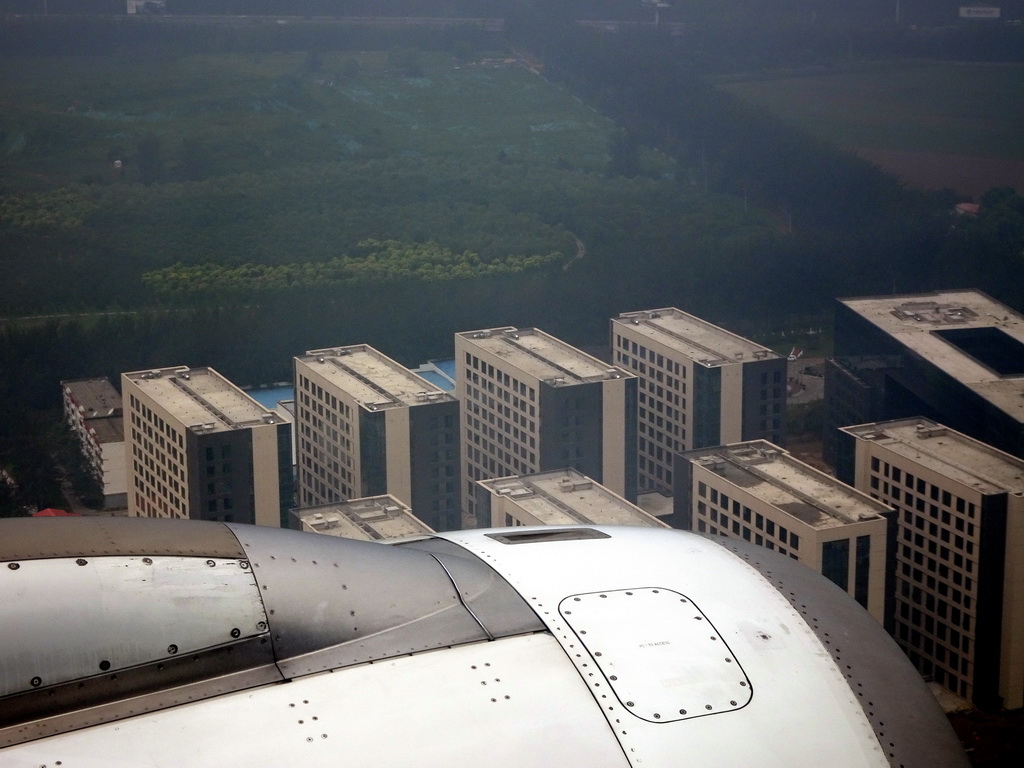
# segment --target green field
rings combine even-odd
[[[1024,66],[1020,65],[907,62],[897,64],[888,63],[842,71],[789,73],[723,80],[720,86],[741,98],[763,106],[818,137],[841,147],[971,155],[1024,160]]]
[[[516,271],[533,255],[572,257],[577,248],[570,232],[574,193],[618,199],[623,189],[603,176],[613,127],[609,121],[509,58],[481,55],[466,63],[445,54],[395,50],[389,52],[196,55],[156,60],[129,56],[0,60],[0,228],[6,255],[0,259],[0,315],[63,308],[77,310],[139,305],[156,297],[144,275],[180,264],[231,265],[233,285],[249,265],[315,264],[347,257],[369,240],[398,242],[414,258],[451,252],[477,254],[459,262],[493,271],[493,264],[510,258]],[[179,297],[212,286],[207,270],[189,286],[168,288]],[[445,268],[442,263],[411,264],[403,273]],[[570,211],[545,203],[550,197],[563,199]]]
[[[280,53],[259,55],[187,56],[168,61],[124,57],[0,59],[0,155],[3,159],[0,183],[9,189],[39,188],[72,181],[105,182],[112,176],[111,161],[115,156],[129,162],[143,136],[152,135],[159,139],[166,181],[201,174],[205,177],[233,172],[264,171],[302,164],[398,155],[408,157],[456,154],[466,161],[490,160],[499,156],[592,169],[603,167],[611,124],[522,67],[499,58],[458,66],[450,56],[417,52],[349,54]],[[202,154],[203,166],[192,169],[188,153]],[[138,168],[129,163],[128,181],[137,180]]]

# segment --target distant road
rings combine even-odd
[[[269,24],[286,25],[314,24],[319,25],[327,24],[357,26],[421,26],[445,28],[455,26],[477,26],[489,31],[499,32],[504,30],[505,22],[503,18],[421,17],[386,17],[300,16],[259,15],[185,15],[162,14],[48,14],[45,18],[60,19],[91,18],[127,20],[143,23],[196,23],[239,26],[244,24],[255,25]],[[42,14],[8,14],[5,19],[29,19],[41,18]]]
[[[162,315],[192,312],[200,308],[163,308],[159,309],[149,309],[71,313],[65,313],[38,315],[32,315],[12,317],[0,317],[0,329],[16,325],[31,325],[51,321],[63,321],[93,319],[104,317],[131,316],[148,314],[157,315]]]

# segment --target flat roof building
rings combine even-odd
[[[842,459],[836,454],[839,427],[916,416],[931,418],[1018,457],[1024,457],[1024,316],[977,290],[950,290],[924,294],[840,299],[836,311],[834,356],[826,367],[826,412],[825,459],[834,466]]]
[[[310,351],[294,359],[296,410],[298,499],[303,507],[389,494],[416,510],[419,517],[436,531],[460,529],[461,523],[459,511],[458,400],[454,395],[422,378],[368,345],[355,345]]]
[[[547,472],[479,481],[477,509],[482,527],[499,527],[549,525],[620,525],[662,527],[671,527],[574,469],[563,469]]]
[[[129,516],[185,518],[275,526],[284,524],[283,513],[292,506],[291,461],[289,427],[278,415],[255,401],[213,369],[180,366],[126,373],[121,375],[123,408],[125,413],[126,465],[129,484],[128,505]]]
[[[767,348],[673,307],[620,314],[611,320],[612,361],[639,377],[638,408],[639,489],[670,492],[673,485],[673,456],[681,451],[754,439],[783,442],[785,424],[787,360]]]
[[[758,440],[685,452],[676,457],[675,517],[678,526],[687,530],[744,539],[786,555],[813,568],[844,589],[884,625],[890,624],[887,584],[887,544],[894,515],[890,507],[800,461],[769,441]]]
[[[392,495],[387,494],[380,496],[356,499],[349,501],[292,510],[293,527],[304,531],[339,537],[375,541],[427,535],[434,533],[433,529],[414,516],[410,508]]]
[[[462,408],[463,509],[472,518],[476,517],[476,481],[498,477],[532,474],[571,466],[631,501],[636,499],[636,376],[613,367],[538,329],[504,327],[455,334],[456,389]]]
[[[985,709],[1024,707],[1024,461],[926,418],[913,418],[847,427],[840,430],[840,440],[849,444],[841,453],[848,458],[838,469],[842,478],[898,511],[898,531],[895,555],[895,638],[921,672],[958,695]]]
[[[61,381],[64,417],[79,443],[83,455],[102,492],[104,509],[122,509],[127,506],[127,488],[123,412],[120,394],[107,378],[94,378]]]

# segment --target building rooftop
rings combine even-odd
[[[529,376],[553,386],[565,386],[621,378],[634,378],[633,374],[608,364],[538,329],[526,328],[504,327],[459,333],[458,335],[473,345],[487,350]]]
[[[111,382],[106,378],[92,378],[88,379],[67,380],[60,383],[70,394],[71,398],[82,410],[82,419],[103,418],[122,415],[122,405],[121,396]]]
[[[951,290],[924,294],[840,299],[840,303],[894,338],[899,342],[1019,421],[1024,421],[1024,316],[977,290]]]
[[[368,345],[355,345],[310,351],[296,359],[306,364],[319,374],[349,394],[360,406],[369,410],[379,410],[455,400],[455,396],[411,371]]]
[[[878,518],[890,511],[888,507],[832,477],[801,462],[774,444],[763,439],[685,452],[683,456],[695,464],[721,476],[734,485],[785,512],[807,525],[817,529],[826,529]]]
[[[282,417],[258,403],[212,368],[171,367],[122,374],[156,401],[174,417],[195,432],[215,432],[278,423]]]
[[[781,356],[765,347],[676,308],[669,308],[623,313],[612,320],[613,325],[628,326],[629,331],[678,350],[688,358],[708,367],[713,367],[746,362],[757,359],[777,359]]]
[[[572,468],[519,476],[477,481],[493,494],[508,497],[544,525],[570,525],[579,524],[669,527],[651,515]]]
[[[95,439],[98,444],[106,444],[124,442],[123,419],[121,416],[89,419],[86,423],[86,428],[93,434]]]
[[[953,480],[987,494],[1005,492],[1024,496],[1024,461],[931,420],[923,418],[912,418],[847,427],[841,430],[861,440],[870,440],[901,456],[946,476]]]
[[[292,515],[300,520],[303,530],[339,537],[374,541],[432,534],[433,530],[413,515],[408,507],[391,495],[354,499],[349,501],[293,510]]]

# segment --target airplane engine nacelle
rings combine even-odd
[[[348,765],[541,766],[658,766],[956,768],[968,766],[962,749],[929,690],[904,655],[876,622],[841,590],[804,565],[745,542],[666,530],[606,527],[528,528],[454,532],[388,545],[244,525],[109,518],[0,520],[0,766],[100,766]]]

